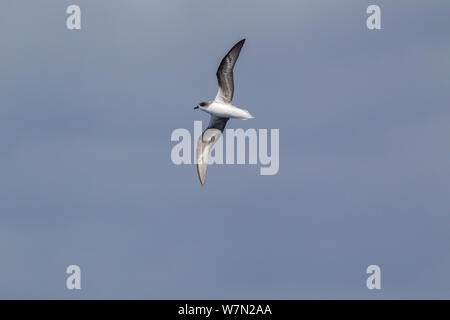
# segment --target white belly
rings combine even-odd
[[[215,101],[210,105],[209,105],[207,109],[202,109],[205,111],[216,116],[220,117],[233,118],[246,119],[250,119],[254,118],[247,110],[241,109],[232,105],[228,104],[219,103]]]

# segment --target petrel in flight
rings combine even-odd
[[[236,107],[232,103],[234,90],[233,69],[246,39],[243,39],[235,44],[222,60],[216,74],[218,81],[219,89],[217,95],[214,100],[200,103],[193,109],[199,109],[211,114],[209,125],[199,138],[197,146],[197,170],[200,181],[203,186],[205,182],[209,155],[212,148],[215,143],[220,137],[226,125],[227,121],[231,118],[245,119],[250,119],[254,118],[247,110]]]

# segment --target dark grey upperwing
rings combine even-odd
[[[229,118],[216,117],[212,115],[208,128],[200,136],[197,145],[197,170],[199,179],[202,185],[204,185],[206,179],[206,175],[208,163],[210,152],[213,146],[220,137],[224,129]]]
[[[207,129],[209,129],[214,128],[220,130],[222,133],[224,129],[229,119],[230,118],[220,117],[219,117],[211,115],[211,118]]]
[[[233,46],[233,47],[222,60],[217,71],[216,75],[218,80],[219,89],[215,100],[231,104],[233,97],[234,90],[233,69],[238,57],[246,39],[243,39]]]

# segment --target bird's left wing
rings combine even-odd
[[[197,145],[197,170],[200,182],[203,186],[205,183],[209,157],[211,150],[213,146],[220,137],[224,129],[229,118],[216,117],[212,115],[208,128],[200,136]]]

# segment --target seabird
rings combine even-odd
[[[215,143],[220,137],[229,119],[234,118],[246,120],[254,118],[247,110],[236,107],[232,103],[234,90],[233,69],[246,39],[243,39],[235,44],[222,60],[219,66],[216,74],[219,87],[217,95],[214,100],[199,103],[194,109],[199,109],[211,114],[210,122],[207,128],[198,139],[197,148],[197,170],[200,181],[203,186],[205,182],[208,163],[209,155],[212,148]]]

